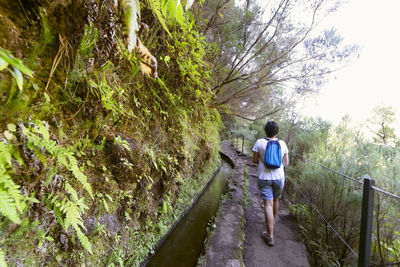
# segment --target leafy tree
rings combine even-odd
[[[390,143],[394,143],[397,139],[393,125],[396,120],[395,114],[392,107],[388,106],[378,106],[374,108],[372,117],[366,121],[371,124],[367,126],[370,130],[375,136],[373,139],[375,142],[382,143],[387,146]]]
[[[315,91],[326,79],[326,75],[330,73],[350,59],[357,52],[357,47],[350,45],[343,45],[343,41],[334,28],[316,33],[319,22],[329,13],[337,9],[339,3],[321,0],[313,1],[283,0],[277,1],[269,1],[265,8],[260,7],[256,1],[246,1],[241,5],[236,5],[233,1],[225,0],[223,1],[207,1],[204,8],[203,17],[207,18],[208,22],[204,27],[210,40],[220,45],[222,51],[215,59],[216,76],[213,89],[217,95],[215,105],[229,105],[233,114],[252,119],[260,118],[276,113],[293,103],[298,95]]]

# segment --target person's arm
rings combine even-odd
[[[288,166],[289,164],[289,154],[287,153],[285,153],[283,157],[283,163],[284,167]]]
[[[253,150],[253,157],[252,159],[253,163],[258,164],[259,160],[259,154],[258,149],[259,151],[258,146],[259,141],[258,139],[253,147],[252,152]]]
[[[259,158],[259,153],[258,152],[254,152],[253,150],[253,163],[254,163],[258,164]]]

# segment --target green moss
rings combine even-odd
[[[30,44],[30,50],[21,57],[34,71],[34,78],[27,79],[18,94],[10,94],[12,77],[2,72],[0,86],[0,112],[8,115],[2,117],[0,123],[0,139],[9,123],[30,126],[36,137],[27,138],[28,133],[18,134],[11,144],[16,151],[9,172],[14,182],[20,186],[27,196],[35,196],[38,201],[26,199],[27,207],[21,214],[22,225],[14,225],[4,218],[0,221],[2,247],[7,256],[9,265],[75,265],[86,262],[95,266],[117,265],[122,261],[138,266],[197,196],[219,166],[219,133],[222,124],[217,110],[207,108],[213,96],[207,87],[211,74],[204,60],[206,56],[201,37],[191,27],[172,31],[174,37],[157,38],[157,28],[149,32],[153,42],[143,41],[151,52],[155,47],[160,55],[169,57],[169,66],[160,63],[158,80],[144,76],[140,72],[137,52],[128,53],[123,44],[123,36],[118,24],[112,29],[121,42],[106,40],[112,8],[107,1],[98,11],[96,21],[87,25],[74,25],[69,30],[63,23],[76,21],[75,14],[61,13],[66,7],[58,2],[39,11],[35,31],[22,42]],[[84,227],[79,226],[91,245],[93,253],[87,251],[77,231],[63,228],[66,216],[53,202],[62,201],[79,205]],[[73,164],[53,151],[61,148],[77,160]],[[109,45],[114,52],[105,60],[101,50]],[[51,22],[63,17],[63,22],[58,26]],[[17,153],[23,158],[24,164],[17,164]],[[78,179],[81,173],[87,178],[87,184]],[[35,133],[35,127],[41,127],[42,132]],[[71,165],[78,166],[81,171],[71,169]],[[142,17],[143,21],[151,21],[151,17]],[[79,6],[78,1],[71,6]]]

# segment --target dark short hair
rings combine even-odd
[[[273,137],[277,135],[279,131],[279,126],[276,122],[272,121],[267,121],[267,122],[264,128],[265,134],[266,132],[267,137]]]

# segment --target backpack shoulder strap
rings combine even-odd
[[[267,137],[263,138],[268,141],[271,141],[271,139]],[[279,142],[281,140],[277,139],[272,141],[278,141]]]

